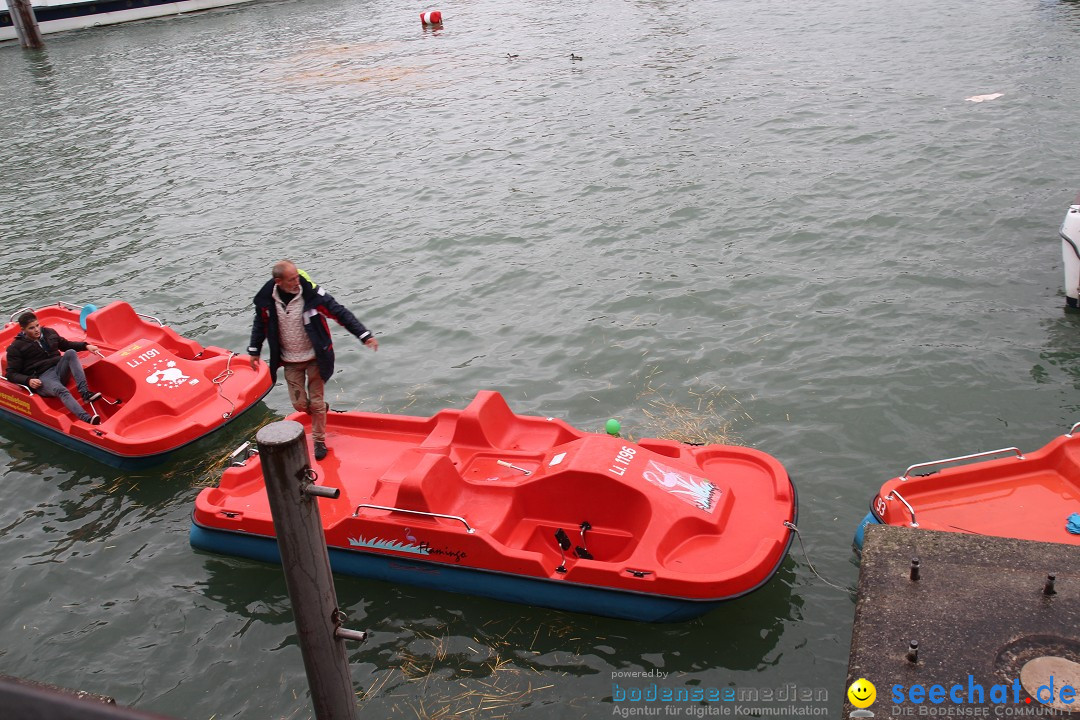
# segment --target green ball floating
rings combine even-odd
[[[614,436],[618,436],[621,430],[621,426],[618,420],[611,418],[606,421],[605,427],[605,431],[610,435]]]

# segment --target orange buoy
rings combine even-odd
[[[421,13],[419,14],[423,25],[436,25],[442,23],[442,19],[441,12],[437,11]]]

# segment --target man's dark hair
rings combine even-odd
[[[36,314],[32,312],[26,312],[18,317],[18,322],[21,328],[25,329],[30,323],[37,319]]]

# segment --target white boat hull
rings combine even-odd
[[[133,21],[245,3],[252,0],[184,0],[170,1],[144,0],[140,2],[111,2],[107,0],[97,2],[44,0],[32,3],[41,33],[46,34]],[[0,0],[0,41],[15,40],[17,36],[5,0]]]
[[[1064,285],[1067,307],[1080,308],[1080,196],[1070,207],[1060,230],[1060,235],[1062,239],[1062,250],[1064,265]]]

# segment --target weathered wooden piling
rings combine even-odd
[[[320,720],[353,720],[356,716],[356,704],[343,639],[363,640],[364,634],[340,628],[343,615],[338,608],[318,505],[316,497],[337,497],[337,490],[314,485],[315,477],[310,465],[303,425],[293,421],[280,421],[264,426],[256,436],[282,564],[291,601],[316,718]]]
[[[22,46],[26,48],[41,48],[45,45],[30,0],[6,0],[14,28]]]

